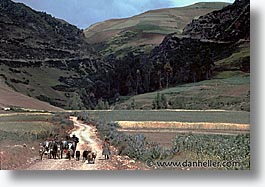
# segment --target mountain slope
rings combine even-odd
[[[97,98],[97,86],[94,82],[102,80],[100,75],[112,67],[86,43],[82,31],[62,20],[57,19],[45,13],[35,11],[21,3],[15,3],[10,0],[1,0],[0,5],[0,76],[4,79],[6,84],[14,90],[24,94],[50,103],[57,106],[65,108],[72,108],[89,107],[95,103]],[[95,98],[90,102],[85,93],[86,91]],[[86,104],[83,102],[89,102]]]
[[[31,97],[26,96],[20,93],[16,92],[10,88],[6,85],[0,80],[0,109],[3,108],[14,107],[28,109],[40,110],[51,111],[63,111],[61,108],[55,107],[45,102],[40,101]]]
[[[245,110],[249,110],[250,90],[250,43],[249,39],[250,33],[250,11],[249,6],[250,2],[246,0],[236,0],[234,4],[226,7],[224,9],[210,13],[195,20],[187,26],[182,35],[176,34],[167,35],[161,44],[154,48],[147,59],[136,61],[137,57],[126,58],[121,64],[130,62],[130,59],[134,59],[133,62],[138,64],[130,67],[130,70],[126,72],[122,80],[126,80],[121,87],[125,90],[124,87],[133,86],[132,90],[136,93],[140,93],[153,92],[153,93],[135,96],[129,101],[122,102],[117,107],[125,108],[130,106],[134,99],[139,108],[152,107],[152,103],[158,90],[167,95],[171,103],[170,108],[199,109],[220,108],[224,109]],[[229,30],[221,30],[225,25],[230,25]],[[240,26],[245,29],[238,30],[234,25]],[[134,95],[130,91],[128,95]],[[183,92],[182,86],[186,87]],[[204,23],[207,17],[207,24]],[[151,101],[150,94],[153,98]],[[219,36],[213,38],[212,36]],[[239,10],[245,10],[240,12]]]
[[[117,56],[123,55],[127,52],[140,50],[149,51],[155,46],[161,43],[166,35],[175,32],[181,34],[185,26],[190,23],[192,19],[213,11],[218,10],[229,4],[223,3],[219,3],[198,3],[190,6],[179,8],[172,8],[155,10],[149,11],[139,15],[130,18],[122,19],[118,19],[108,20],[104,22],[98,23],[87,28],[84,32],[88,42],[96,45],[103,55],[108,55],[113,54]]]
[[[145,23],[136,26],[128,27],[129,23],[120,23],[114,30],[124,25],[125,30],[122,35],[118,34],[110,38],[111,45],[107,46],[103,43],[93,44],[102,53],[107,56],[108,61],[104,60],[87,42],[82,32],[74,26],[43,13],[37,12],[21,4],[14,3],[9,0],[1,0],[0,5],[0,26],[1,46],[5,46],[0,50],[0,75],[8,86],[16,91],[66,109],[94,109],[98,103],[107,101],[114,105],[123,96],[129,96],[151,92],[188,83],[216,79],[227,79],[237,76],[239,82],[245,78],[249,78],[250,66],[249,37],[249,9],[244,7],[248,7],[249,1],[238,0],[232,5],[228,6],[221,10],[215,11],[207,14],[207,23],[212,29],[204,27],[205,16],[197,17],[186,27],[183,34],[177,33],[166,35],[165,29],[158,29],[159,23],[155,22],[150,25]],[[162,34],[165,38],[160,45],[151,50],[155,46],[143,43],[138,47],[142,40],[141,37],[150,41],[144,34]],[[192,13],[201,10],[202,5],[207,7],[208,3],[190,6],[185,9],[191,9]],[[149,22],[153,19],[158,20],[162,13],[157,10],[158,14],[153,11],[152,15],[146,18]],[[248,83],[243,81],[245,85],[243,92],[247,99],[249,98]],[[169,29],[175,22],[164,24]],[[231,25],[228,30],[221,30],[225,25]],[[135,36],[133,32],[141,33],[140,38]],[[241,109],[236,101],[235,109]],[[238,31],[239,28],[246,26],[245,30]],[[134,22],[134,17],[125,21]],[[211,34],[222,37],[212,38]],[[238,10],[244,10],[242,14],[238,14]],[[109,47],[110,53],[103,51]],[[200,27],[205,28],[201,30],[195,30]],[[109,28],[114,28],[112,23]],[[217,91],[214,96],[219,96]],[[116,56],[124,56],[116,59]],[[124,48],[123,43],[128,46]],[[192,88],[190,94],[193,95]]]
[[[48,14],[35,11],[24,5],[19,3],[14,3],[9,0],[1,0],[0,5],[0,32],[2,49],[0,53],[2,59],[28,59],[41,60],[62,57],[78,57],[92,51],[90,50],[82,38],[82,32],[78,28],[63,21],[54,18]]]
[[[237,41],[240,39],[250,40],[250,0],[238,0],[233,4],[228,6],[221,10],[210,13],[204,16],[202,16],[198,19],[194,19],[191,23],[184,28],[183,34],[198,38],[204,39],[208,39],[220,41]]]

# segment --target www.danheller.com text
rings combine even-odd
[[[151,160],[147,160],[145,164],[149,167],[163,167],[182,168],[214,168],[231,167],[240,166],[240,162],[234,161],[216,161],[212,160],[200,161],[202,160],[190,161],[187,160],[183,161],[163,161],[161,160],[157,161]]]

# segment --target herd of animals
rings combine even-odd
[[[81,157],[81,153],[78,149],[76,151],[79,140],[74,134],[73,137],[67,136],[66,135],[66,139],[61,139],[60,141],[56,138],[51,140],[47,140],[42,143],[40,143],[40,151],[39,149],[40,158],[42,161],[44,155],[47,155],[48,159],[61,159],[65,158],[70,160],[75,158],[78,162],[79,161]],[[82,159],[84,162],[87,161],[91,164],[94,164],[97,156],[97,152],[92,151],[92,149],[87,149],[89,150],[84,150],[82,154]]]

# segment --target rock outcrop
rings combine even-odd
[[[168,35],[160,45],[153,50],[150,56],[150,61],[153,62],[156,71],[162,74],[155,79],[162,79],[162,84],[169,78],[165,77],[168,76],[165,67],[168,62],[172,68],[172,71],[170,75],[170,83],[173,84],[180,82],[195,82],[203,80],[211,79],[215,64],[216,61],[229,57],[233,52],[237,51],[238,46],[243,42],[248,42],[250,34],[250,5],[249,0],[236,0],[234,4],[228,6],[219,11],[215,11],[192,21],[184,30],[183,35],[174,34]],[[244,67],[248,67],[248,69],[244,68],[240,69],[243,71],[249,72],[249,66],[244,65]]]
[[[183,34],[202,39],[206,39],[220,41],[237,41],[240,39],[250,40],[250,0],[236,0],[234,4],[228,6],[221,10],[215,11],[199,18],[194,20],[184,28]]]

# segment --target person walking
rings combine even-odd
[[[105,160],[111,159],[110,158],[111,153],[110,148],[110,142],[108,138],[105,138],[105,140],[102,147],[103,148],[102,155],[104,156]]]

